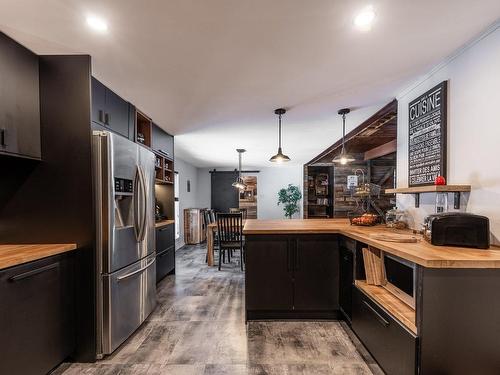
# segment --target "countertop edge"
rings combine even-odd
[[[161,220],[163,221],[155,222],[155,228],[160,228],[168,225],[175,224],[175,220]]]
[[[78,248],[76,243],[70,244],[4,244],[0,245],[0,270],[20,265],[45,258],[52,256],[57,255],[76,250]]]
[[[392,242],[387,242],[370,238],[369,234],[363,234],[359,232],[361,227],[356,227],[352,229],[349,226],[349,229],[343,228],[329,228],[307,229],[257,229],[243,230],[243,234],[247,236],[256,235],[303,234],[339,234],[364,243],[364,244],[375,247],[381,250],[412,262],[424,267],[429,268],[468,269],[500,269],[500,259],[494,259],[426,259],[397,248],[400,243]],[[489,251],[487,250],[477,250],[480,251]],[[438,246],[436,251],[439,251]]]

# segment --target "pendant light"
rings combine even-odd
[[[351,162],[355,161],[355,158],[347,153],[345,149],[345,120],[346,114],[350,113],[350,109],[349,108],[345,108],[338,111],[338,114],[343,116],[342,117],[343,126],[342,131],[342,146],[341,153],[335,157],[332,161],[341,165],[345,165]]]
[[[239,163],[238,172],[238,176],[235,182],[232,183],[232,186],[239,189],[240,190],[242,190],[246,188],[246,185],[243,180],[241,176],[242,164],[242,153],[246,152],[246,150],[244,149],[236,149],[236,150],[238,153]]]
[[[273,112],[279,116],[279,142],[278,153],[270,158],[270,161],[278,163],[291,161],[290,160],[290,158],[282,153],[281,140],[281,118],[284,113],[286,113],[286,110],[282,108],[278,108]]]

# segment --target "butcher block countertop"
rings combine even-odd
[[[155,222],[155,228],[158,228],[172,224],[176,223],[175,222],[175,220],[163,220]]]
[[[379,240],[369,237],[374,233],[391,233],[412,234],[411,230],[403,231],[396,231],[381,225],[370,227],[352,226],[347,219],[322,219],[262,220],[248,219],[245,224],[243,233],[247,235],[298,234],[340,234],[364,243],[428,268],[500,268],[500,249],[496,247],[487,250],[442,246],[434,246],[422,239],[415,243],[399,243]]]
[[[8,245],[0,245],[0,269],[6,268],[37,260],[47,257],[74,250],[77,248],[77,244],[10,244]]]

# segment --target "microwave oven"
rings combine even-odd
[[[401,300],[415,309],[416,291],[416,264],[390,254],[383,253],[384,279],[384,288],[393,294]]]

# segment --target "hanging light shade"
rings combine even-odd
[[[335,157],[332,161],[334,163],[342,165],[345,165],[351,162],[355,161],[355,158],[351,155],[348,154],[345,149],[345,119],[346,115],[350,112],[350,108],[345,108],[338,111],[338,114],[343,116],[342,117],[343,126],[342,131],[342,146],[341,153]]]
[[[290,159],[287,155],[283,154],[281,144],[281,136],[282,132],[281,127],[281,119],[282,115],[287,111],[283,108],[279,108],[274,111],[279,117],[279,142],[278,153],[270,158],[270,161],[278,163],[291,161],[290,160]]]
[[[239,161],[238,170],[238,176],[236,180],[232,184],[232,186],[239,189],[240,190],[244,190],[246,187],[246,185],[243,180],[241,176],[242,164],[242,153],[246,152],[246,150],[244,149],[237,149]]]

